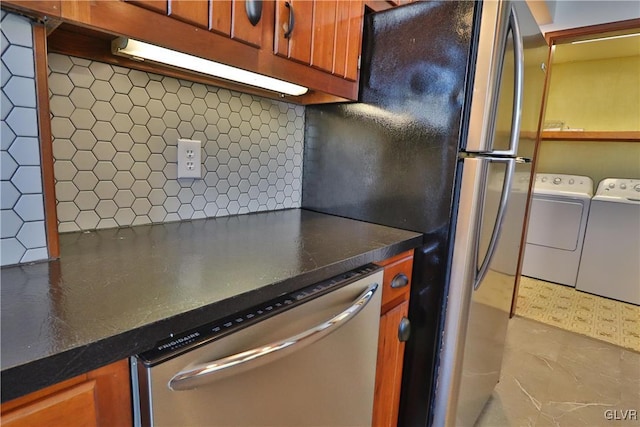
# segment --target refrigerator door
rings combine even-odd
[[[484,281],[492,266],[491,261],[500,244],[499,240],[505,219],[512,178],[515,170],[516,160],[511,158],[471,157],[462,160],[462,175],[460,183],[460,195],[455,232],[451,274],[450,278],[444,328],[436,388],[434,411],[434,425],[465,425],[458,422],[458,402],[465,358],[483,357],[483,347],[466,349],[469,334],[479,334],[473,328],[478,326],[482,331],[496,327],[481,316],[479,325],[469,326],[478,319],[471,319],[472,295],[486,286]],[[464,422],[468,421],[469,417],[464,417]],[[460,396],[466,402],[466,397]]]
[[[471,153],[489,153],[493,155],[516,156],[518,151],[518,139],[521,117],[524,79],[524,58],[523,45],[519,24],[514,5],[510,2],[484,2],[478,48],[478,61],[476,66],[469,122],[469,138],[464,150]],[[496,30],[491,32],[493,26]]]

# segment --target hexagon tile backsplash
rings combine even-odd
[[[301,198],[304,107],[252,96],[201,84],[58,54],[49,54],[49,79],[59,232],[94,229],[229,215],[269,210],[299,207]],[[202,140],[202,179],[177,179],[177,138]]]
[[[1,60],[2,64],[1,77],[2,82],[0,150],[1,198],[1,214],[0,218],[1,232],[0,265],[7,265],[41,260],[48,258],[45,229],[36,104],[35,73],[31,22],[26,18],[3,11],[1,18]]]

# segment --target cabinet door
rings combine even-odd
[[[168,11],[168,0],[124,0],[130,3],[143,7],[147,9],[162,13],[166,15]]]
[[[232,0],[232,14],[231,37],[235,39],[260,48],[262,44],[262,31],[264,19],[264,15],[255,26],[249,21],[246,9],[246,2],[241,0]]]
[[[276,3],[276,25],[274,39],[275,46],[274,47],[276,54],[295,60],[308,65],[311,64],[312,33],[314,2],[306,0],[278,0]],[[293,29],[290,34],[289,38],[285,38],[285,34],[289,31],[289,27],[290,22],[294,23]]]
[[[109,427],[114,426],[127,427],[132,425],[130,380],[128,359],[117,362],[10,401],[2,402],[0,422],[2,426],[20,427],[25,426],[88,426]]]
[[[374,399],[374,409],[372,425],[378,427],[395,427],[397,424],[400,396],[404,351],[405,343],[399,340],[399,330],[400,324],[408,312],[408,301],[405,301],[389,311],[380,318],[379,343],[377,361],[376,384]]]
[[[204,28],[209,28],[209,0],[169,0],[168,7],[168,14],[170,16],[188,23]]]

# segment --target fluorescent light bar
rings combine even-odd
[[[578,44],[594,42],[601,41],[617,39],[624,38],[640,36],[640,33],[633,33],[631,34],[627,34],[623,35],[613,36],[598,38],[583,40],[571,42],[571,44]]]
[[[138,60],[147,60],[220,78],[293,96],[298,96],[307,93],[308,88],[277,79],[205,59],[143,42],[136,40],[121,37],[112,41],[112,53]]]

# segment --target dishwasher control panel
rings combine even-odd
[[[362,267],[284,295],[222,319],[208,323],[197,328],[178,334],[173,334],[167,338],[158,342],[153,348],[137,356],[145,365],[150,367],[179,355],[194,348],[207,343],[243,328],[263,320],[339,288],[361,279],[381,269],[378,265],[368,264]]]

